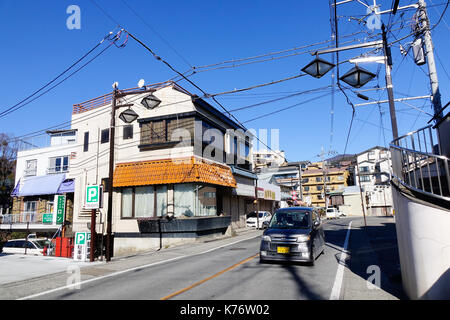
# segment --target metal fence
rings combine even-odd
[[[406,187],[431,196],[450,201],[450,194],[449,187],[450,183],[449,162],[448,158],[439,154],[440,152],[438,146],[434,144],[437,141],[431,125],[425,127],[407,134],[394,140],[390,145],[392,163],[393,177]]]
[[[14,214],[10,214],[0,215],[0,224],[13,224],[38,223],[43,223],[43,217],[44,213],[24,212],[22,213]]]

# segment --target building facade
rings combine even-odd
[[[114,178],[109,182],[110,126],[113,95],[108,94],[73,106],[72,129],[77,130],[80,138],[69,175],[75,179],[74,226],[75,231],[87,231],[92,211],[84,207],[86,199],[85,190],[88,185],[103,185],[106,191],[109,183],[113,183],[112,231],[114,238],[114,255],[122,255],[172,244],[194,240],[200,236],[212,236],[223,233],[232,228],[245,227],[245,215],[251,208],[254,198],[254,184],[252,146],[253,137],[244,128],[204,101],[171,82],[167,82],[138,89],[118,90],[115,102],[117,108],[114,141]],[[98,212],[96,233],[104,234],[106,229],[107,209],[109,193],[105,192],[103,206]],[[120,115],[127,107],[137,114],[137,120],[131,123],[122,122]],[[154,106],[149,108],[142,103],[144,98],[159,102]]]
[[[361,152],[357,156],[358,171],[355,180],[357,186],[361,185],[364,197],[365,197],[366,209],[368,215],[391,215],[393,212],[393,208],[392,191],[390,183],[390,175],[391,169],[390,154],[389,150],[383,147],[377,146]]]
[[[71,234],[72,229],[74,190],[74,180],[68,177],[70,163],[75,156],[77,137],[77,130],[57,130],[55,131],[47,131],[47,135],[44,140],[38,140],[21,141],[17,155],[15,182],[15,187],[11,195],[13,199],[13,205],[10,214],[2,216],[1,229],[21,230],[26,229],[30,231],[53,232],[61,228],[64,233]],[[55,200],[57,195],[64,196],[64,209],[65,215],[63,221],[56,221]]]

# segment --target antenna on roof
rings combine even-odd
[[[114,82],[112,85],[113,89],[117,89],[118,87],[119,82],[118,84],[118,82]]]
[[[143,88],[145,84],[145,80],[144,79],[140,79],[138,83],[138,87],[141,88]]]

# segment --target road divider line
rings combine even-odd
[[[237,267],[253,259],[258,256],[259,256],[259,253],[258,253],[239,262],[221,271],[195,283],[189,286],[177,291],[162,298],[159,300],[167,300],[172,298],[193,288],[198,286],[203,283],[208,281],[220,275]]]
[[[339,300],[340,296],[343,279],[344,273],[344,269],[345,261],[347,254],[347,250],[349,239],[351,229],[351,225],[353,221],[350,221],[347,231],[343,249],[340,256],[338,263],[338,267],[335,279],[329,300]]]
[[[112,277],[132,271],[146,268],[165,263],[165,262],[169,262],[181,259],[186,257],[190,257],[200,255],[232,245],[241,242],[255,238],[261,235],[257,235],[230,243],[201,252],[188,255],[184,255],[165,260],[160,261],[123,270],[102,276],[91,279],[86,280],[76,283],[68,285],[45,291],[17,299],[18,300],[23,300],[32,299],[44,295],[56,292],[61,290],[78,288],[82,285],[95,281],[107,278]]]

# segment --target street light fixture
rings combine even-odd
[[[137,119],[138,118],[138,114],[131,109],[128,109],[124,111],[119,115],[119,117],[123,122],[127,123],[131,123]]]
[[[320,78],[324,75],[336,65],[334,64],[333,64],[316,56],[317,57],[302,69],[302,71],[316,78]]]
[[[340,80],[341,80],[353,87],[360,88],[376,76],[375,74],[371,72],[356,65],[340,78]]]
[[[158,106],[161,102],[161,100],[156,97],[152,94],[149,95],[145,97],[141,100],[141,104],[145,106],[148,109],[153,109]]]

